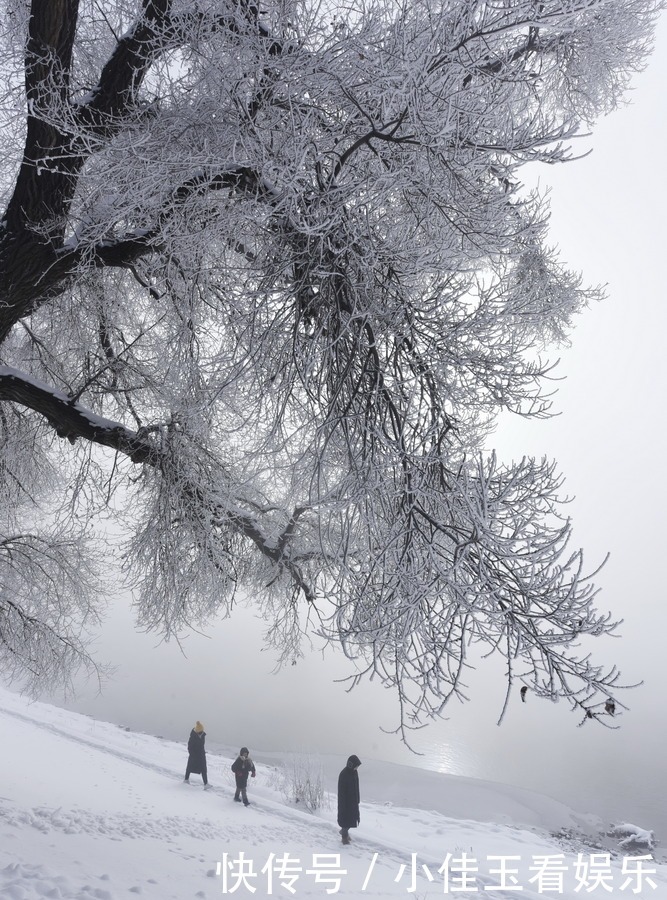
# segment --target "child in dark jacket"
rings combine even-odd
[[[230,768],[235,773],[236,783],[236,789],[234,799],[237,803],[243,801],[244,805],[248,806],[249,802],[247,798],[247,788],[248,776],[250,775],[254,778],[256,774],[254,763],[250,757],[248,748],[242,746],[239,755]]]

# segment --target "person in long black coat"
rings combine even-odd
[[[343,844],[350,844],[349,828],[357,828],[360,822],[360,815],[359,808],[360,798],[359,779],[357,770],[361,763],[360,759],[355,755],[351,755],[348,759],[345,768],[340,772],[338,782],[338,812],[337,819]]]
[[[205,789],[209,787],[207,776],[207,767],[205,747],[205,740],[206,734],[203,726],[201,722],[197,721],[190,734],[188,742],[188,760],[184,780],[185,783],[189,783],[189,778],[191,774],[201,774]]]
[[[250,757],[248,748],[242,747],[237,758],[231,766],[231,768],[235,775],[236,783],[236,789],[234,799],[237,803],[243,801],[245,806],[250,805],[247,796],[247,790],[248,776],[250,775],[254,778],[256,774],[255,765]]]

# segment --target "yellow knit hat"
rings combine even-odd
[[[204,731],[204,727],[200,721],[196,721],[195,727],[194,728],[195,732],[200,733]]]

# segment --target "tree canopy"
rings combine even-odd
[[[0,224],[0,670],[32,684],[66,678],[87,655],[84,633],[100,610],[92,524],[113,505],[124,530],[123,564],[135,590],[138,624],[170,637],[231,611],[238,590],[255,597],[267,620],[267,639],[285,661],[297,660],[307,633],[340,645],[352,661],[352,678],[373,675],[397,690],[404,727],[438,714],[451,696],[462,696],[465,669],[476,648],[503,655],[508,681],[596,716],[619,675],[594,663],[583,640],[613,631],[615,622],[596,608],[596,586],[569,542],[571,527],[560,502],[561,480],[552,461],[527,458],[508,465],[484,450],[500,410],[537,418],[550,414],[548,347],[565,340],[573,318],[594,296],[548,244],[546,198],[522,184],[521,166],[568,162],[576,138],[621,101],[630,78],[646,61],[660,4],[654,0],[361,0],[355,3],[268,0],[5,0],[0,31],[5,88],[0,103],[2,220]]]

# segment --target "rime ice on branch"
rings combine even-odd
[[[137,586],[139,624],[170,636],[230,609],[238,586],[254,593],[270,624],[267,639],[292,661],[307,630],[340,644],[355,666],[398,690],[402,727],[438,713],[451,695],[460,695],[471,643],[506,656],[508,680],[590,711],[611,694],[618,675],[594,664],[578,640],[610,632],[615,623],[594,608],[595,588],[583,570],[581,552],[567,548],[571,525],[560,516],[560,481],[551,462],[526,459],[507,467],[482,450],[499,410],[537,417],[549,414],[547,345],[564,341],[573,317],[593,296],[547,246],[545,198],[521,188],[520,169],[526,162],[564,163],[578,134],[619,102],[633,72],[645,64],[659,3],[648,0],[376,1],[359,5],[356,16],[337,3],[161,0],[99,4],[75,0],[7,2],[0,31],[6,85],[0,104],[4,208],[0,244],[0,652],[10,675],[25,664],[38,679],[50,671],[41,652],[31,656],[30,637],[45,625],[54,595],[49,579],[34,610],[11,592],[12,542],[26,520],[45,547],[56,537],[40,531],[41,507],[56,500],[69,530],[83,533],[102,505],[126,503],[127,564]],[[86,616],[74,603],[57,621],[64,641]],[[24,627],[25,642],[6,639],[12,603]],[[69,564],[56,553],[51,562],[64,578]]]

